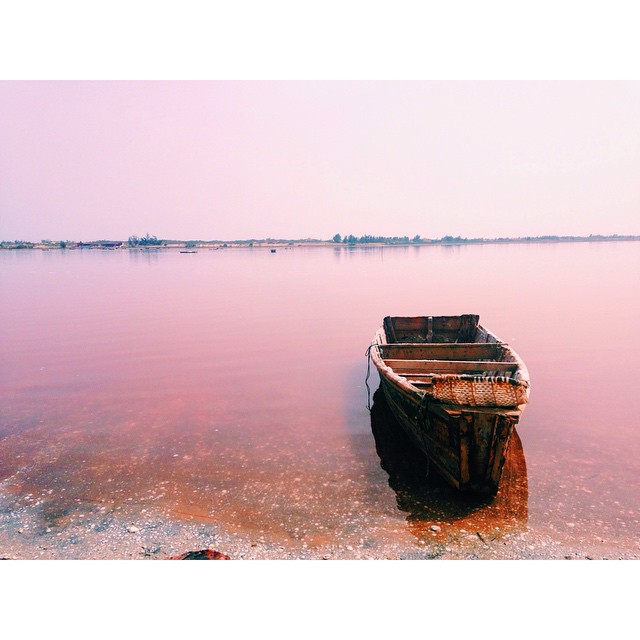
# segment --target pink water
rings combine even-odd
[[[127,504],[164,510],[167,518],[198,518],[232,532],[255,532],[278,542],[319,544],[350,535],[357,517],[379,539],[410,535],[419,538],[435,516],[463,523],[483,516],[492,527],[532,526],[570,537],[627,541],[640,533],[637,496],[640,473],[640,395],[638,388],[640,298],[636,281],[640,268],[640,242],[398,248],[319,248],[202,250],[188,255],[170,251],[0,251],[0,501],[8,519],[17,500],[38,500],[43,527],[58,527],[95,504]],[[387,461],[367,406],[365,351],[384,315],[435,315],[479,312],[482,324],[511,344],[526,362],[532,379],[531,398],[517,429],[523,446],[528,491],[506,508],[458,506],[455,494],[437,483],[424,488],[397,476],[397,459]]]

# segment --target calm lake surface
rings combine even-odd
[[[338,541],[371,548],[394,542],[420,544],[451,529],[485,535],[533,528],[564,541],[631,546],[639,538],[638,481],[640,474],[640,394],[638,390],[640,242],[373,248],[320,248],[199,250],[195,255],[168,250],[0,251],[0,485],[5,525],[20,508],[30,507],[31,527],[53,532],[91,513],[126,506],[130,513],[160,512],[167,519],[215,523],[220,530],[291,548],[310,549]],[[372,413],[368,409],[366,350],[384,315],[440,315],[478,312],[482,324],[513,346],[526,362],[533,382],[530,401],[516,430],[513,484],[488,505],[465,501],[426,471],[397,438],[378,393],[377,373],[371,373]]]

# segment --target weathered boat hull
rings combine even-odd
[[[388,404],[397,421],[417,447],[424,453],[429,462],[443,478],[460,491],[494,495],[498,488],[511,435],[521,415],[519,410],[499,411],[490,409],[444,404],[434,400],[421,402],[385,377],[381,375],[381,386]]]
[[[527,368],[516,353],[492,334],[478,324],[478,316],[430,317],[422,328],[422,320],[413,318],[386,319],[371,348],[371,356],[380,376],[381,387],[391,411],[408,436],[427,458],[429,465],[451,485],[461,491],[492,495],[497,492],[511,436],[528,398],[529,385]],[[445,401],[437,395],[439,381],[446,383],[452,380],[474,386],[470,395],[453,395]],[[490,397],[477,397],[476,392],[492,385],[499,391]],[[488,375],[470,375],[464,371],[481,371],[486,369]],[[495,376],[496,368],[507,374]],[[505,389],[516,393],[503,395]]]
[[[472,531],[491,534],[495,525],[505,531],[525,525],[528,518],[528,480],[526,462],[517,426],[511,434],[498,490],[495,496],[465,494],[465,499],[456,499],[457,490],[443,491],[445,481],[439,473],[429,471],[424,453],[414,446],[396,420],[389,407],[383,390],[380,386],[373,395],[371,410],[371,427],[381,467],[388,475],[389,486],[396,492],[396,503],[401,512],[407,512],[407,523],[412,533],[420,539],[433,536],[430,526],[444,521],[455,522],[464,528],[468,524]]]

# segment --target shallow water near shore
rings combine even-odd
[[[159,558],[209,546],[237,558],[636,558],[640,553],[640,523],[637,496],[640,467],[640,394],[635,392],[640,345],[635,338],[640,302],[635,281],[640,269],[640,242],[411,247],[239,249],[182,254],[168,250],[0,251],[0,556],[22,558]],[[368,411],[365,351],[385,315],[434,315],[478,312],[482,323],[521,354],[531,374],[532,392],[509,453],[508,470],[497,498],[490,502],[461,497],[428,471],[397,430],[379,393]],[[376,391],[376,373],[368,384]]]

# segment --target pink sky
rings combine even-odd
[[[640,234],[640,82],[440,81],[285,81],[126,82],[0,81],[0,240],[71,239],[124,239],[133,234],[182,239],[329,238],[336,233],[438,237],[446,234],[484,237],[556,234]]]

